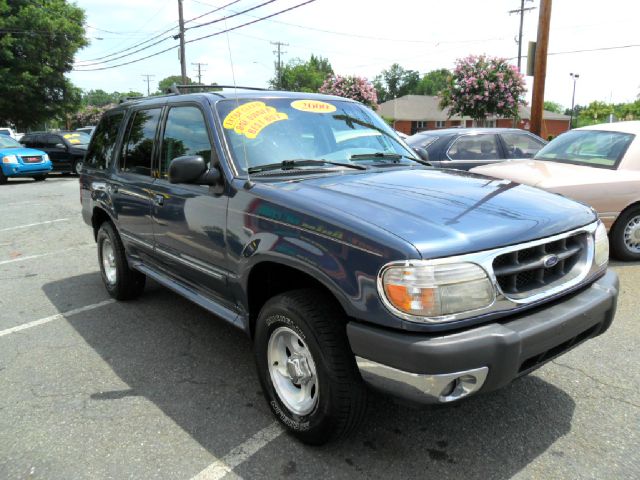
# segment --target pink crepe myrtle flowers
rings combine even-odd
[[[509,64],[504,58],[492,57],[481,55],[472,55],[457,60],[450,84],[441,94],[441,108],[449,108],[449,115],[459,114],[479,120],[492,116],[497,116],[510,118],[517,115],[519,105],[525,105],[524,96],[526,92],[524,78],[516,66]]]
[[[366,78],[355,76],[329,75],[318,91],[321,93],[339,96],[355,100],[375,108],[377,105],[377,93],[373,85]]]

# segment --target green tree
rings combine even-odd
[[[602,101],[593,101],[579,113],[579,119],[580,121],[579,126],[606,122],[609,115],[613,113],[613,106]]]
[[[174,76],[169,76],[159,81],[158,86],[158,92],[155,94],[165,94],[173,84],[179,85],[183,84],[181,75],[172,75]],[[191,78],[187,77],[187,84],[192,84]]]
[[[407,70],[395,63],[375,77],[373,84],[376,89],[379,102],[383,102],[416,92],[421,79],[418,71],[412,70]]]
[[[331,65],[328,59],[311,54],[309,61],[304,61],[298,58],[290,60],[282,69],[280,82],[276,71],[274,78],[269,81],[271,88],[288,91],[307,92],[317,92],[323,84],[326,78],[334,73]]]
[[[543,109],[546,111],[557,113],[562,113],[566,110],[559,103],[551,101],[544,101],[543,105]]]
[[[76,110],[80,102],[80,90],[74,87],[64,74],[72,70],[74,57],[77,51],[88,44],[84,27],[85,15],[82,9],[64,0],[48,0],[42,3],[31,0],[0,0],[0,124],[15,124],[20,130],[57,118],[63,118],[71,111]]]
[[[425,74],[418,84],[415,92],[410,92],[413,93],[423,95],[437,95],[448,86],[452,73],[447,69],[440,69],[431,71]]]

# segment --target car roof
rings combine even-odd
[[[515,128],[491,127],[470,127],[468,128],[452,128],[429,130],[418,132],[413,135],[429,135],[434,136],[471,134],[492,133],[505,133],[511,132],[532,134],[529,131]]]
[[[606,123],[587,126],[576,129],[574,130],[591,130],[612,131],[628,133],[636,134],[640,134],[640,121],[625,121],[621,122],[611,123]]]
[[[170,94],[159,96],[143,97],[127,100],[116,107],[112,110],[117,110],[139,105],[151,105],[202,99],[206,98],[212,103],[226,99],[289,99],[296,99],[301,98],[313,100],[326,100],[355,102],[346,98],[336,96],[313,93],[264,90],[244,90],[239,87],[237,90],[233,89],[223,89],[219,91],[196,93],[174,94]]]

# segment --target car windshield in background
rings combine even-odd
[[[266,99],[262,100],[224,100],[217,103],[216,107],[222,121],[224,133],[238,171],[245,173],[247,169],[294,160],[323,160],[364,165],[371,163],[414,163],[415,155],[403,145],[394,131],[374,113],[359,104],[345,101],[333,101],[282,99]],[[337,168],[328,163],[325,168]]]
[[[4,135],[0,135],[0,148],[19,148],[23,146],[16,140],[10,137]]]
[[[66,141],[72,145],[87,145],[90,141],[90,137],[87,133],[81,132],[72,132],[63,134]]]
[[[543,148],[534,158],[538,160],[547,160],[557,162],[563,162],[594,167],[615,169],[625,153],[634,136],[633,134],[609,131],[587,130],[574,130],[561,135]]]

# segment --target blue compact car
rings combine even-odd
[[[42,151],[23,147],[19,142],[8,136],[0,136],[0,185],[5,184],[9,177],[31,177],[37,181],[45,180],[47,175],[52,169],[52,164],[47,154]]]

